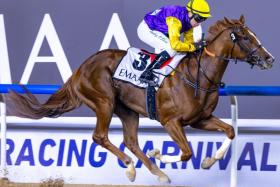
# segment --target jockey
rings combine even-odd
[[[154,61],[148,66],[139,79],[142,82],[148,83],[150,85],[155,85],[155,78],[153,74],[153,69],[159,69],[163,63],[173,56],[178,52],[193,52],[201,49],[205,47],[206,41],[200,41],[195,44],[193,37],[193,29],[198,26],[209,17],[211,17],[210,8],[206,0],[190,0],[186,7],[180,6],[165,6],[156,10],[145,15],[144,19],[138,27],[137,32],[139,37],[143,42],[160,51],[161,51],[156,57]],[[184,39],[183,43],[180,39],[182,33],[183,35]]]

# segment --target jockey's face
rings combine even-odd
[[[199,25],[204,21],[207,19],[196,14],[194,15],[193,13],[189,12],[188,15],[190,19],[190,24],[193,26],[191,27],[195,27]]]

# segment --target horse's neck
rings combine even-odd
[[[216,83],[219,83],[221,80],[227,67],[228,63],[228,62],[219,58],[213,57],[210,56],[205,53],[204,52],[203,58],[201,62],[201,67],[205,72],[209,78],[211,80]],[[224,48],[221,48],[217,50],[217,47],[214,45],[211,46],[207,47],[207,49],[214,53],[217,56],[223,57],[228,55],[225,54],[226,52]]]
[[[212,82],[213,83],[220,83],[224,73],[228,64],[228,62],[223,61],[218,58],[212,57],[208,55],[205,53],[203,53],[200,63],[200,67],[205,74],[204,76],[200,71],[200,82],[202,87],[211,87]],[[188,75],[190,72],[195,79],[197,75],[198,61],[198,57],[195,57],[189,60],[191,64],[186,63],[182,63],[188,67],[183,67],[183,69]],[[207,47],[208,50],[215,53],[215,55],[220,56],[224,56],[225,52],[223,48],[219,47],[221,48],[218,51],[215,45],[214,45]],[[211,83],[208,79],[207,81],[208,77],[211,81]],[[190,69],[187,72],[186,69]]]

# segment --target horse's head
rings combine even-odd
[[[274,61],[274,57],[262,46],[255,33],[251,31],[248,27],[244,25],[245,21],[243,14],[239,20],[230,20],[226,18],[223,20],[218,22],[213,26],[209,29],[210,37],[210,44],[214,42],[214,41],[218,42],[220,47],[223,48],[223,54],[226,54],[227,57],[244,61],[252,65],[252,66],[256,65],[263,69],[267,69],[271,68]]]

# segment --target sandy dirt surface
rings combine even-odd
[[[39,184],[25,183],[13,183],[6,179],[1,179],[0,182],[0,187],[162,187],[163,185],[156,186],[152,186],[134,185],[93,185],[75,184],[64,184],[64,181],[59,179],[54,179],[56,180],[49,179],[45,181],[41,181],[43,182]],[[186,186],[176,186],[179,187],[188,187]]]

